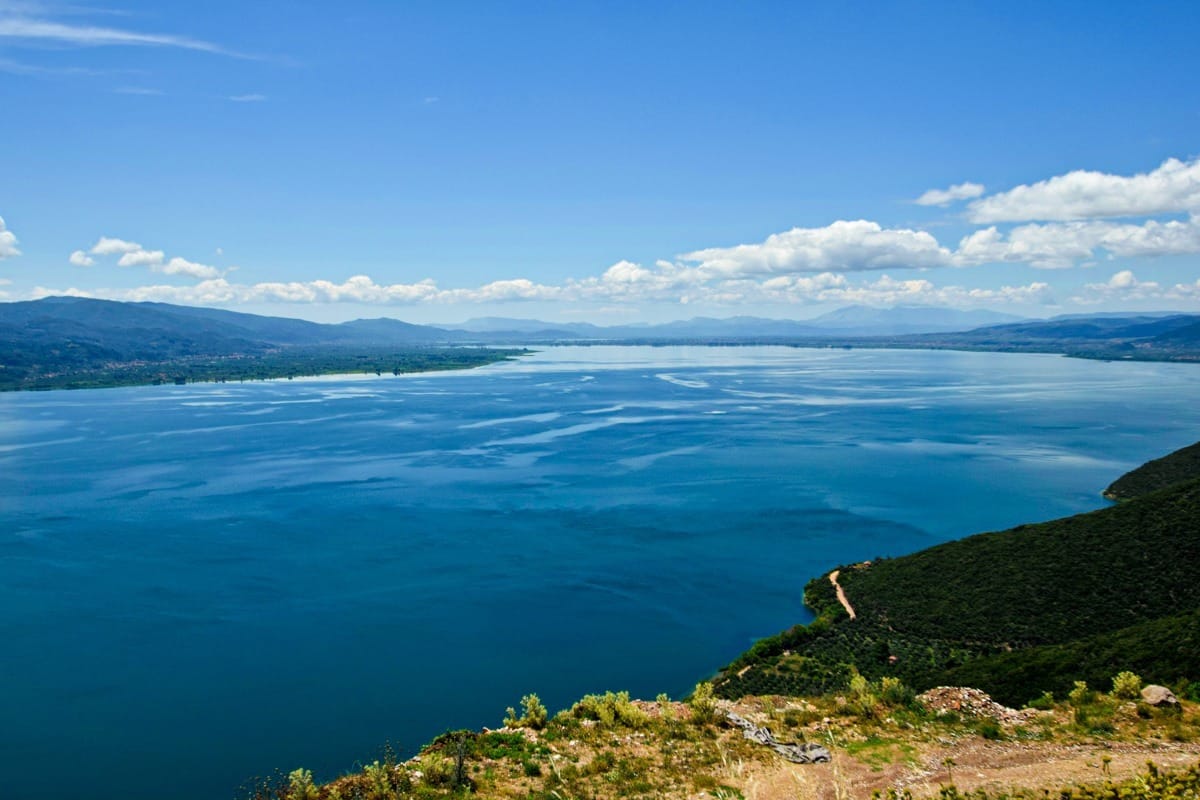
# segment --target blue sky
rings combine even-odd
[[[416,321],[455,321],[488,314],[608,322],[749,314],[800,319],[851,303],[981,307],[1031,315],[1133,309],[1200,309],[1200,5],[1193,3],[340,3],[116,3],[98,6],[0,0],[0,299],[18,300],[58,293],[202,304],[326,320],[385,315]]]

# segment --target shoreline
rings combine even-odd
[[[284,360],[291,356],[294,361],[275,364],[268,361],[270,357],[204,356],[189,360],[134,364],[112,367],[113,372],[130,371],[124,375],[89,383],[89,377],[105,374],[102,369],[55,375],[37,380],[59,381],[50,385],[0,387],[0,394],[144,387],[149,386],[185,386],[197,384],[259,383],[270,381],[288,381],[357,376],[364,378],[400,377],[406,375],[464,371],[518,359],[533,352],[527,348],[446,346],[433,348],[383,351],[364,355],[346,355],[324,351],[314,351],[279,354]],[[472,354],[479,357],[440,361],[435,356]],[[314,362],[344,360],[315,370]],[[245,374],[256,367],[266,374]],[[352,359],[360,363],[348,364],[344,359]]]

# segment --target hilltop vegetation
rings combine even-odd
[[[690,798],[841,800],[872,797],[877,792],[893,800],[914,797],[993,799],[1044,797],[1044,789],[1070,798],[1194,798],[1200,782],[1195,765],[1200,755],[1200,713],[1192,703],[1161,710],[1128,698],[1138,688],[1137,676],[1129,675],[1108,693],[1078,686],[1065,700],[1020,713],[990,705],[976,693],[953,690],[919,698],[898,682],[869,683],[857,675],[838,695],[808,698],[759,697],[715,705],[702,683],[689,702],[631,700],[625,692],[589,696],[551,718],[534,695],[524,698],[522,715],[510,709],[503,729],[447,732],[404,761],[387,747],[379,758],[324,784],[302,767],[254,783],[248,792],[250,800],[422,800],[466,796],[518,800],[615,800],[621,798]],[[772,731],[782,741],[819,744],[832,752],[832,763],[793,764],[744,736],[740,727],[725,720],[726,711]],[[1150,758],[1169,768],[1145,767]]]
[[[895,676],[918,690],[941,684],[975,685],[1009,704],[1022,704],[1048,691],[1060,694],[1081,678],[1101,683],[1133,665],[1152,681],[1177,685],[1194,692],[1200,673],[1200,636],[1196,625],[1200,608],[1200,582],[1195,578],[1200,559],[1200,479],[1193,479],[1099,511],[946,543],[901,558],[841,567],[839,581],[858,616],[850,621],[826,576],[812,580],[806,588],[806,600],[819,619],[760,642],[726,668],[717,680],[718,693],[728,698],[767,693],[803,695],[835,690],[856,669],[872,679]]]
[[[469,368],[508,358],[523,351],[434,346],[456,341],[456,334],[390,320],[361,320],[337,326],[225,311],[150,303],[124,303],[76,298],[48,298],[42,301],[0,304],[0,391],[103,387],[177,382],[231,381],[341,373],[390,373]]]
[[[1161,458],[1153,460],[1122,476],[1105,490],[1104,496],[1113,500],[1128,500],[1193,479],[1200,478],[1200,442],[1199,442],[1173,452]]]

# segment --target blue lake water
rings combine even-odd
[[[28,799],[68,797],[72,784],[108,787],[121,798],[227,798],[250,776],[305,765],[327,778],[375,756],[387,739],[407,751],[448,727],[499,725],[505,708],[535,690],[554,711],[586,692],[626,688],[640,696],[679,695],[758,638],[808,618],[800,603],[805,580],[841,563],[909,552],[949,538],[1102,507],[1098,492],[1124,470],[1200,438],[1200,366],[1108,363],[1036,355],[769,348],[548,348],[524,360],[456,374],[0,395],[0,795]]]

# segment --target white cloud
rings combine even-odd
[[[413,284],[379,285],[368,276],[358,275],[339,284],[324,280],[305,282],[267,282],[250,285],[231,283],[223,277],[207,279],[193,285],[155,285],[126,289],[100,289],[89,291],[77,289],[60,290],[38,287],[34,292],[35,297],[62,294],[89,296],[131,301],[153,301],[203,305],[223,305],[247,303],[326,303],[349,302],[372,304],[408,304],[436,298],[440,293],[433,281],[429,280]]]
[[[101,26],[72,24],[26,16],[19,11],[15,14],[9,13],[0,14],[0,38],[37,43],[48,42],[85,47],[102,46],[141,46],[177,48],[241,58],[254,58],[227,49],[213,43],[189,37],[169,34],[147,33]]]
[[[110,71],[78,67],[49,67],[25,63],[6,58],[0,58],[0,72],[11,74],[29,76],[94,76],[114,72]]]
[[[698,262],[697,270],[710,277],[734,277],[776,273],[879,270],[884,269],[942,267],[952,264],[952,255],[929,232],[907,229],[884,229],[877,223],[865,220],[835,222],[823,228],[798,228],[769,236],[762,244],[745,244],[727,248],[709,248],[679,255],[684,262]]]
[[[623,260],[611,266],[600,275],[578,280],[569,280],[562,290],[562,299],[579,300],[604,299],[627,301],[661,300],[676,301],[690,287],[703,283],[705,279],[697,269],[660,260],[653,270],[636,263]]]
[[[15,256],[20,255],[21,251],[16,247],[18,241],[16,236],[8,229],[2,217],[0,217],[0,260]]]
[[[199,280],[209,280],[220,276],[220,270],[214,267],[190,261],[180,257],[173,257],[168,260],[163,250],[146,250],[141,244],[123,239],[102,236],[89,251],[92,255],[102,256],[121,255],[116,264],[121,267],[136,267],[143,266],[163,274],[189,277]],[[82,251],[75,251],[70,258],[71,263],[80,266],[91,266],[95,261]]]
[[[245,94],[229,96],[227,100],[238,103],[251,103],[264,102],[268,99],[266,95],[255,93]]]
[[[979,197],[984,193],[985,187],[981,184],[966,182],[950,186],[946,189],[929,189],[914,201],[917,205],[928,206],[946,206],[953,202]]]
[[[90,253],[94,255],[110,255],[128,253],[139,251],[143,249],[141,245],[137,243],[119,239],[102,236],[91,249]]]
[[[1066,268],[1095,257],[1098,250],[1104,250],[1112,257],[1149,257],[1195,253],[1200,252],[1200,217],[1194,216],[1185,221],[1175,220],[1163,222],[1152,220],[1139,224],[1092,221],[1034,224],[1015,227],[1005,235],[994,226],[976,231],[962,239],[955,254],[956,261],[962,265],[1008,262],[1027,263],[1034,267],[1051,269]]]
[[[162,250],[156,251],[147,251],[143,249],[138,249],[124,253],[118,261],[118,266],[124,267],[139,266],[147,266],[154,267],[161,266],[165,258],[165,254]]]
[[[1108,281],[1086,284],[1079,296],[1071,298],[1072,302],[1087,305],[1116,301],[1122,302],[1137,301],[1177,301],[1200,302],[1200,280],[1190,283],[1178,283],[1172,286],[1163,286],[1157,282],[1139,280],[1131,270],[1126,269],[1113,274]]]
[[[1072,302],[1085,305],[1095,304],[1116,299],[1125,301],[1155,299],[1163,297],[1163,292],[1158,282],[1138,280],[1132,271],[1127,269],[1113,274],[1107,282],[1091,283],[1085,285],[1080,295],[1071,298]]]
[[[479,303],[536,300],[553,300],[562,298],[564,294],[563,288],[541,284],[522,278],[495,281],[473,290],[460,289],[439,291],[435,297],[439,302],[464,302]]]
[[[1054,303],[1051,287],[1042,281],[1022,286],[1006,286],[994,289],[969,288],[958,286],[939,286],[926,279],[896,279],[885,274],[870,282],[851,283],[844,274],[824,273],[815,276],[782,276],[759,282],[748,280],[727,281],[702,288],[688,296],[688,302],[702,302],[732,306],[767,303],[803,305],[820,304],[859,304],[877,306],[909,305],[965,307],[1005,305],[1042,305]]]
[[[1077,170],[1029,185],[1021,185],[1007,191],[974,201],[969,205],[968,216],[975,223],[1011,222],[1039,220],[1075,220],[1131,216],[1147,216],[1200,210],[1200,158],[1187,162],[1176,159],[1169,159],[1152,172],[1123,176],[1093,171]]]
[[[60,290],[37,287],[33,297],[61,294],[133,301],[153,301],[203,305],[231,305],[247,303],[357,303],[377,305],[468,304],[534,300],[550,300],[591,302],[609,300],[670,300],[677,303],[737,306],[753,303],[802,305],[840,303],[857,303],[881,306],[895,304],[963,307],[1004,304],[1032,305],[1054,302],[1049,286],[1039,282],[1023,286],[982,289],[936,285],[925,279],[898,280],[885,275],[871,282],[852,284],[845,275],[832,273],[780,276],[764,280],[736,279],[687,286],[668,293],[651,277],[657,273],[623,261],[614,277],[628,271],[638,277],[633,281],[592,279],[568,282],[562,286],[549,286],[522,279],[497,281],[472,289],[441,289],[430,278],[416,283],[381,285],[364,275],[353,276],[340,284],[324,280],[305,282],[235,284],[222,277],[205,280],[193,285],[152,285],[132,289]],[[628,285],[644,285],[645,294],[621,294]]]
[[[1200,217],[1192,216],[1186,221],[1173,220],[1165,222],[1151,220],[1139,226],[1130,224],[1120,225],[1110,224],[1103,234],[1100,245],[1114,255],[1122,257],[1176,255],[1200,252]]]
[[[152,269],[170,275],[182,275],[198,279],[209,279],[219,277],[220,273],[216,268],[210,266],[197,263],[178,257],[173,257],[164,266],[153,265]]]
[[[1177,284],[1163,294],[1165,297],[1173,299],[1183,299],[1187,300],[1200,301],[1200,278],[1193,283],[1187,284]]]

